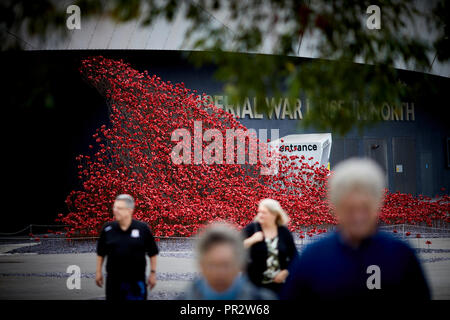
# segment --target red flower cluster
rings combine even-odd
[[[136,200],[135,218],[148,223],[156,236],[191,236],[205,223],[222,219],[241,227],[247,224],[254,218],[259,200],[266,198],[277,199],[290,216],[290,229],[294,231],[310,227],[309,236],[327,231],[318,227],[336,224],[326,199],[326,186],[328,170],[316,162],[312,165],[304,158],[281,156],[280,167],[277,175],[260,175],[261,163],[251,164],[173,164],[170,153],[175,144],[171,140],[171,133],[181,127],[193,131],[195,121],[202,121],[203,131],[212,128],[219,130],[225,137],[227,129],[248,130],[230,114],[212,104],[205,94],[200,95],[184,87],[183,83],[173,84],[169,81],[165,82],[155,75],[151,76],[146,72],[140,73],[125,63],[100,57],[93,57],[82,61],[81,72],[85,79],[106,97],[110,110],[110,124],[101,126],[93,136],[96,146],[90,145],[93,154],[78,156],[79,178],[82,182],[82,190],[72,191],[66,199],[69,210],[67,215],[58,214],[58,221],[71,226],[65,229],[67,237],[97,235],[102,225],[107,221],[112,220],[111,207],[115,197],[121,193],[130,193]],[[381,218],[385,223],[430,222],[437,219],[448,221],[448,200],[433,203],[407,195],[387,193],[386,202]],[[203,151],[208,144],[203,141]],[[248,148],[254,147],[247,143]]]
[[[446,195],[434,200],[428,197],[420,195],[417,198],[409,194],[398,193],[391,193],[386,190],[385,197],[385,202],[380,215],[380,220],[387,224],[405,224],[422,225],[440,227],[446,227],[450,220],[449,211],[450,213],[450,197]]]

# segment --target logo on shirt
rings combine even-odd
[[[106,228],[105,226],[105,232],[106,232],[112,229],[112,227],[111,226],[107,226]]]
[[[139,230],[137,229],[133,229],[131,233],[131,237],[136,238],[138,238],[140,234],[139,235]]]

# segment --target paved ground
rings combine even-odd
[[[104,290],[96,286],[94,278],[96,256],[93,252],[83,254],[49,254],[43,255],[33,254],[17,254],[0,256],[0,299],[87,299],[104,299]],[[177,294],[182,292],[185,287],[193,277],[196,271],[195,259],[190,258],[160,257],[158,263],[158,270],[164,270],[164,273],[159,273],[157,285],[149,295],[149,299],[158,299],[175,298]],[[66,271],[69,265],[78,265],[81,270],[81,289],[67,290],[66,280],[69,275]]]
[[[0,246],[0,299],[104,299],[104,290],[96,286],[94,281],[95,263],[95,253],[43,254],[24,253],[12,254],[4,253],[21,246],[9,244]],[[174,252],[162,252],[162,256],[158,258],[158,270],[163,272],[158,272],[158,284],[149,295],[149,299],[174,299],[182,292],[196,274],[197,270],[196,264],[191,252],[178,250]],[[430,283],[434,299],[450,299],[450,238],[444,239],[432,239],[433,244],[428,248],[423,239],[411,239],[411,245],[420,249],[418,253]],[[79,265],[82,274],[80,290],[75,289],[71,290],[67,289],[66,281],[69,275],[66,271],[69,265]]]
[[[0,245],[0,255],[8,253],[10,251],[15,250],[20,248],[29,247],[39,244],[37,243],[21,243],[17,244],[10,244]]]

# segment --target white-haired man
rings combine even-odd
[[[352,158],[337,165],[329,180],[328,189],[329,199],[334,208],[338,224],[336,231],[306,248],[301,255],[292,265],[289,278],[280,297],[284,299],[358,299],[407,299],[420,300],[429,299],[429,289],[419,262],[414,252],[406,243],[378,230],[378,217],[383,201],[385,184],[383,171],[373,160]]]
[[[156,261],[158,249],[150,229],[146,223],[138,221],[132,218],[135,204],[133,197],[127,194],[122,194],[116,197],[113,208],[114,221],[106,223],[103,227],[97,245],[97,259],[96,284],[101,287],[103,286],[102,266],[106,255],[107,259],[106,270],[107,271],[106,286],[106,300],[146,300],[147,296],[147,285],[153,288],[156,283]],[[150,274],[147,280],[145,275],[146,263],[146,253],[150,258]]]

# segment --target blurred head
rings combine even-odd
[[[229,225],[222,223],[215,223],[205,228],[197,243],[197,251],[200,270],[203,276],[211,288],[218,292],[222,292],[226,290],[230,287],[245,265],[245,252],[243,244],[243,240],[239,232]]]
[[[288,224],[289,219],[287,215],[283,209],[278,201],[271,199],[264,199],[259,202],[258,211],[255,220],[259,222],[260,224],[265,225],[277,225],[279,226]]]
[[[113,214],[116,220],[120,222],[131,217],[133,213],[135,204],[132,196],[127,194],[121,194],[116,197],[113,207]]]
[[[383,200],[385,184],[384,173],[380,166],[372,160],[368,159],[351,158],[342,162],[337,165],[328,182],[328,193],[329,199],[334,208],[339,227],[346,236],[354,240],[361,240],[370,235],[376,230],[378,216]]]

